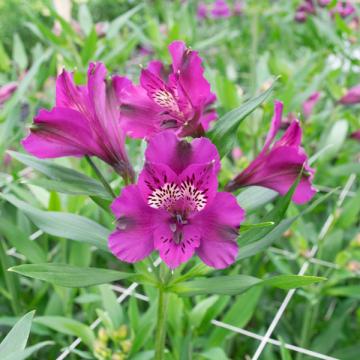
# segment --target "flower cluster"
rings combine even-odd
[[[238,16],[242,14],[244,5],[242,1],[235,1],[231,9],[226,0],[216,0],[211,4],[207,4],[201,1],[198,5],[197,10],[197,17],[200,21],[210,17],[214,19],[221,19],[228,18],[232,16]]]
[[[64,71],[57,77],[56,90],[56,104],[50,111],[41,109],[35,118],[29,134],[22,142],[26,150],[39,158],[53,158],[65,156],[96,156],[111,166],[124,178],[127,184],[113,203],[111,208],[116,217],[116,230],[109,236],[109,248],[120,260],[132,263],[143,259],[155,251],[172,270],[196,255],[207,265],[216,268],[224,268],[233,263],[238,253],[237,239],[240,226],[245,217],[244,211],[230,192],[244,186],[258,185],[270,188],[281,194],[286,194],[303,169],[302,177],[292,199],[297,203],[303,203],[310,200],[315,193],[311,183],[314,171],[307,163],[307,157],[301,146],[301,129],[298,120],[294,119],[280,139],[274,141],[282,123],[282,102],[275,102],[275,113],[263,149],[247,168],[225,186],[225,191],[219,191],[218,176],[221,166],[217,149],[206,136],[206,131],[217,116],[214,106],[216,97],[204,75],[201,58],[197,52],[187,48],[183,42],[175,41],[168,47],[173,62],[169,67],[158,61],[151,61],[147,68],[142,69],[138,86],[126,77],[115,75],[108,79],[105,65],[98,63],[89,65],[87,84],[79,86],[75,84],[72,74]],[[125,148],[125,141],[126,137],[146,139],[145,164],[136,181],[134,172]],[[310,108],[317,99],[312,97]]]
[[[316,14],[317,7],[326,7],[331,4],[331,0],[305,0],[296,8],[295,19],[296,21],[302,23],[307,20],[308,16]],[[332,17],[336,14],[343,18],[346,18],[355,13],[356,9],[351,3],[350,1],[344,1],[340,0],[342,1],[337,1],[336,5],[330,11],[329,13]]]

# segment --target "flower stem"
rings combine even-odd
[[[155,355],[154,360],[163,360],[164,356],[164,352],[166,333],[166,318],[168,302],[168,293],[163,291],[165,290],[161,287],[159,288],[158,301],[157,324],[156,332],[155,345]]]
[[[108,192],[111,196],[111,197],[115,198],[116,196],[114,192],[98,168],[89,156],[86,155],[85,157],[87,161],[95,172],[96,174],[96,175],[103,185]]]

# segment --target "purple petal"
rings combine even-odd
[[[272,189],[283,195],[287,193],[297,178],[304,164],[306,170],[293,196],[293,202],[300,204],[307,202],[315,195],[316,191],[312,186],[312,175],[314,171],[310,167],[306,166],[307,157],[301,148],[282,146],[272,149],[268,155],[261,155],[242,172],[232,183],[227,189],[231,189],[231,185],[236,184],[235,188],[243,186],[257,185]]]
[[[133,138],[143,138],[159,131],[159,113],[161,112],[161,108],[153,101],[148,96],[147,91],[140,86],[136,86],[129,81],[122,81],[117,88],[117,95],[120,101],[121,117],[120,119],[121,125],[126,133]]]
[[[339,100],[340,103],[344,105],[350,105],[360,103],[360,84],[349,89],[345,95]]]
[[[56,107],[68,108],[76,110],[83,114],[84,116],[88,117],[89,113],[89,108],[90,106],[88,101],[87,86],[78,86],[74,84],[73,78],[73,74],[64,70],[57,78],[56,83]]]
[[[223,18],[227,18],[231,16],[231,12],[229,7],[226,1],[224,0],[216,0],[211,11],[212,16],[216,19]]]
[[[178,178],[176,174],[171,170],[171,168],[164,164],[154,163],[147,162],[139,176],[138,181],[139,190],[141,191],[144,200],[151,206],[160,208],[166,205],[168,205],[163,202],[170,201],[176,200],[176,194],[173,192],[177,192]],[[160,198],[153,199],[156,203],[152,203],[151,199],[148,197],[155,194],[159,194]],[[159,202],[158,206],[156,207],[157,202]]]
[[[90,155],[94,155],[99,151],[96,143],[92,141],[92,137],[87,120],[77,111],[70,109],[56,107],[49,111],[42,109],[34,119],[35,126],[30,130],[30,134],[22,142],[25,149],[31,154],[40,158],[52,158],[73,155],[73,156]]]
[[[274,105],[274,114],[271,121],[271,126],[266,138],[264,146],[262,152],[266,152],[270,146],[279,130],[281,126],[282,121],[283,103],[277,100],[275,100]]]
[[[202,61],[197,52],[186,48],[185,44],[181,41],[174,41],[169,46],[169,51],[172,57],[173,72],[178,76],[178,80],[181,86],[182,90],[186,95],[188,100],[195,107],[200,107],[205,105],[210,96],[216,99],[215,95],[211,93],[209,83],[204,76],[204,70],[202,66]]]
[[[193,220],[194,224],[202,229],[203,234],[200,245],[196,250],[196,252],[203,262],[209,266],[220,269],[227,267],[235,261],[238,251],[238,246],[236,241],[240,224],[244,220],[245,214],[244,210],[238,205],[236,199],[231,193],[219,192],[216,196],[211,206],[200,212],[196,216]]]
[[[122,191],[120,196],[112,203],[111,208],[117,218],[117,230],[112,233],[109,237],[109,248],[114,255],[123,261],[132,263],[143,259],[149,255],[154,249],[153,237],[154,225],[154,220],[157,216],[157,212],[149,207],[144,201],[138,188],[135,184],[125,187]]]
[[[214,166],[216,173],[220,170],[220,159],[216,148],[208,138],[199,138],[195,139],[190,143],[184,140],[180,140],[174,133],[173,131],[165,131],[153,136],[149,141],[145,154],[146,159],[150,162],[166,164],[177,174],[179,174],[191,164],[202,164],[214,161]]]
[[[196,226],[188,225],[183,226],[182,228],[176,231],[172,231],[170,224],[166,222],[158,226],[154,233],[155,242],[154,240],[155,248],[159,251],[159,255],[164,262],[172,269],[189,260],[193,255],[200,242],[201,232]],[[180,241],[175,241],[176,239],[180,239]]]
[[[206,207],[210,206],[210,205],[215,197],[217,192],[218,183],[213,162],[205,164],[193,164],[189,166],[180,174],[179,179],[182,186],[187,186],[193,188],[201,193],[205,194],[206,203]],[[189,190],[190,194],[193,192]],[[188,196],[191,197],[191,195]]]
[[[16,82],[10,82],[0,87],[0,105],[4,104],[12,95],[16,90],[18,86],[18,83]]]
[[[303,104],[303,113],[306,118],[308,118],[312,113],[313,109],[319,100],[321,95],[320,92],[315,92],[307,98],[305,102]]]

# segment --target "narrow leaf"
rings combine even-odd
[[[10,268],[9,271],[12,271],[21,275],[45,281],[57,285],[67,287],[84,287],[109,283],[115,281],[133,277],[136,275],[132,273],[128,273],[107,269],[87,267],[80,267],[57,263],[46,263],[42,264],[24,264]]]

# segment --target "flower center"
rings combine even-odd
[[[180,225],[186,223],[186,215],[194,211],[201,211],[206,207],[207,199],[206,190],[200,190],[196,188],[192,179],[188,178],[180,184],[180,186],[174,183],[166,183],[159,188],[155,189],[148,197],[148,205],[153,208],[158,209],[164,209],[174,214],[177,221]]]

